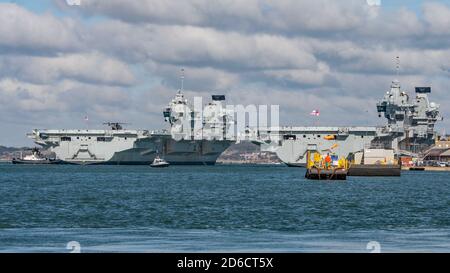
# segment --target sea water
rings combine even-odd
[[[280,166],[258,165],[174,166],[163,169],[155,169],[148,166],[84,166],[58,165],[36,166],[0,164],[0,252],[69,252],[74,250],[84,252],[369,252],[374,241],[380,252],[450,252],[450,173],[404,172],[401,177],[372,178],[368,177],[349,177],[347,181],[331,182],[305,180],[305,169]]]

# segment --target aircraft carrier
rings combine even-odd
[[[384,115],[387,120],[386,126],[376,127],[294,127],[264,128],[249,131],[248,138],[260,146],[262,151],[275,152],[281,161],[291,167],[305,167],[307,151],[317,151],[323,153],[333,153],[342,156],[347,156],[367,148],[393,149],[397,155],[417,155],[427,149],[435,143],[437,135],[434,129],[436,122],[443,119],[439,114],[439,105],[429,101],[428,96],[431,91],[431,87],[415,87],[416,95],[412,97],[402,90],[399,81],[395,80],[384,97],[376,106],[380,117]]]
[[[171,125],[169,130],[131,130],[123,128],[123,124],[115,122],[105,123],[111,128],[103,130],[73,129],[66,130],[62,129],[34,129],[28,136],[37,144],[50,151],[55,153],[57,159],[64,164],[102,164],[125,165],[146,165],[151,163],[157,155],[173,165],[214,165],[217,159],[235,140],[228,138],[226,133],[232,121],[233,116],[228,113],[222,103],[225,99],[224,95],[213,96],[212,101],[205,106],[202,114],[195,112],[192,106],[185,97],[181,88],[163,112],[164,119]],[[186,122],[192,125],[197,130],[183,130],[183,126]]]

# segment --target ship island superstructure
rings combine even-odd
[[[123,124],[115,122],[105,123],[111,128],[102,130],[78,129],[57,129],[53,130],[43,129],[34,129],[28,136],[37,144],[50,151],[55,153],[56,158],[67,164],[102,164],[125,165],[148,165],[159,155],[172,165],[214,165],[217,159],[235,140],[226,137],[226,132],[232,122],[231,117],[221,103],[226,99],[223,95],[213,96],[213,100],[204,107],[202,113],[196,113],[184,95],[181,88],[163,112],[164,117],[170,126],[169,130],[132,130],[123,128]],[[187,124],[192,125],[192,130],[183,127]]]
[[[291,127],[261,128],[251,131],[249,137],[255,143],[260,145],[262,151],[275,152],[281,161],[290,166],[304,168],[308,151],[317,151],[323,153],[332,153],[345,156],[370,148],[393,149],[397,155],[416,155],[424,151],[434,144],[437,136],[435,129],[436,122],[443,119],[439,114],[439,105],[429,101],[428,96],[431,91],[431,87],[416,87],[416,95],[412,97],[402,90],[399,81],[394,80],[389,91],[385,95],[383,99],[376,105],[380,118],[383,114],[387,121],[386,126],[358,127]]]

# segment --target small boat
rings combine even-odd
[[[33,165],[48,164],[57,164],[61,162],[61,160],[55,159],[51,159],[43,156],[37,147],[32,149],[32,154],[30,155],[26,155],[25,157],[17,158],[13,158],[12,161],[13,164],[29,164]]]
[[[161,159],[158,155],[154,160],[152,164],[150,164],[150,166],[156,168],[160,168],[169,167],[170,164],[163,159]]]

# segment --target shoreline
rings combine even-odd
[[[450,167],[438,167],[424,166],[425,170],[424,171],[441,172],[450,172]],[[409,171],[415,172],[417,171],[411,170],[410,169],[410,167],[403,166],[402,169],[402,171]]]
[[[284,165],[284,163],[280,162],[259,162],[241,161],[217,161],[216,164],[221,165],[278,165]]]
[[[218,165],[259,165],[280,166],[285,164],[282,163],[276,163],[258,162],[253,162],[235,161],[226,161],[219,162],[219,161],[215,163]],[[0,160],[0,164],[11,164],[11,160]],[[55,165],[59,165],[60,164],[53,164]],[[62,164],[60,165],[65,165],[66,164]]]

